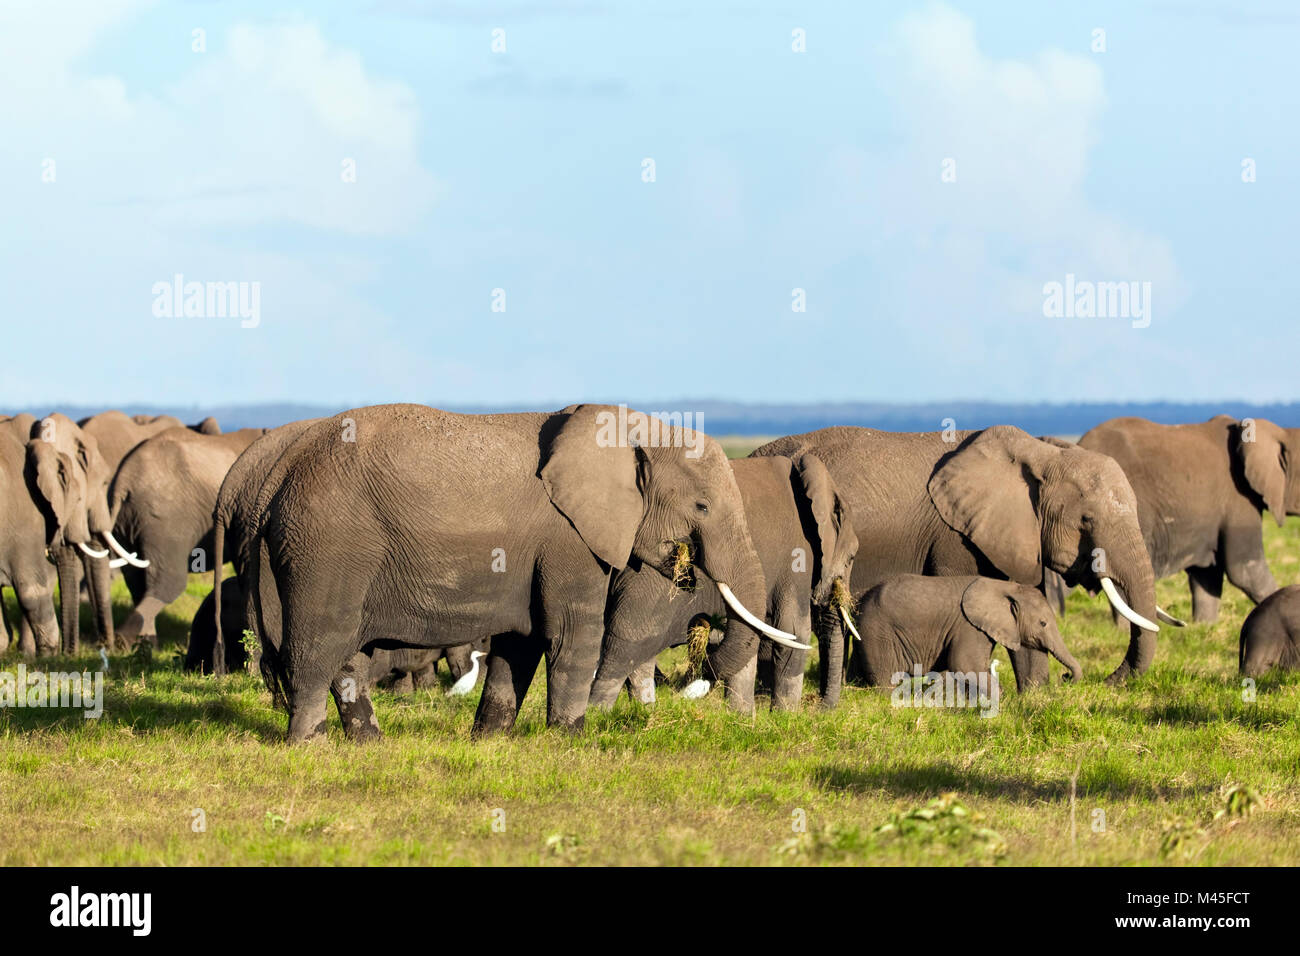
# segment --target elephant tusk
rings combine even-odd
[[[700,679],[693,681],[681,692],[680,696],[684,698],[693,700],[702,698],[708,694],[711,688],[711,684],[708,680]]]
[[[109,567],[115,569],[120,568],[127,564],[126,559],[120,558],[114,558],[109,561]]]
[[[1132,623],[1143,629],[1154,632],[1159,632],[1159,626],[1131,609],[1119,594],[1118,590],[1109,577],[1102,577],[1100,583],[1106,596],[1116,611]]]
[[[1186,626],[1186,622],[1171,615],[1157,605],[1157,618],[1161,621],[1172,626],[1181,628]]]
[[[78,542],[78,546],[83,553],[88,556],[97,559],[101,559],[107,557],[109,553],[107,550],[97,550],[90,548],[87,544]]]
[[[150,565],[148,560],[138,558],[135,554],[128,553],[116,540],[110,530],[103,532],[104,539],[117,554],[128,563],[137,568],[146,568]]]
[[[806,650],[811,649],[811,645],[799,641],[795,636],[782,631],[767,624],[753,615],[736,597],[727,584],[720,582],[716,582],[717,587],[727,605],[746,623],[755,630],[774,641],[785,646],[795,649]]]
[[[846,625],[851,634],[852,638],[856,638],[861,643],[862,639],[854,624],[851,616],[843,605],[839,605],[839,610]]]

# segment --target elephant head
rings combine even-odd
[[[814,455],[809,453],[801,456],[794,464],[798,477],[798,487],[802,489],[816,534],[814,540],[817,546],[812,596],[813,604],[825,605],[830,602],[837,579],[847,586],[859,544],[850,507],[839,491],[824,464]]]
[[[767,625],[748,609],[766,609],[766,590],[763,572],[746,523],[741,494],[721,445],[701,432],[669,425],[622,407],[583,405],[564,409],[539,473],[550,499],[599,559],[617,570],[636,560],[675,581],[683,570],[683,557],[714,581],[735,617],[709,659],[715,677],[726,682],[735,707],[752,707],[752,689],[759,631],[785,645],[808,649],[796,638]]]
[[[1300,429],[1285,429],[1265,419],[1256,419],[1233,425],[1231,430],[1234,455],[1239,463],[1245,482],[1271,514],[1279,527],[1283,526],[1288,515],[1300,515]]]
[[[51,521],[46,544],[78,546],[89,550],[96,536],[111,530],[107,494],[112,475],[95,439],[63,414],[56,413],[32,424],[27,443],[27,463]]]
[[[1128,655],[1110,678],[1111,683],[1146,670],[1154,656],[1156,643],[1154,576],[1138,522],[1136,498],[1123,471],[1113,459],[1067,442],[1039,440],[1012,426],[997,426],[975,433],[939,462],[928,483],[929,494],[943,521],[970,540],[1005,578],[1024,583],[1041,580],[1041,567],[1060,573],[1068,586],[1082,585],[1092,593],[1102,589],[1114,608],[1132,623]]]
[[[1011,650],[1027,647],[1049,653],[1069,669],[1069,680],[1080,680],[1083,674],[1081,665],[1065,646],[1053,614],[1044,595],[1035,589],[1018,583],[980,577],[974,580],[963,592],[961,606],[963,614],[968,621],[995,642]]]
[[[805,453],[794,462],[797,489],[801,489],[806,503],[805,525],[811,524],[813,533],[808,536],[817,546],[812,594],[814,620],[821,645],[819,652],[820,694],[823,707],[832,708],[837,705],[843,680],[844,630],[846,625],[856,637],[851,601],[846,602],[853,563],[859,546],[851,508],[842,496],[823,462],[812,453]]]

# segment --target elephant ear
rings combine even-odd
[[[1281,429],[1269,422],[1258,420],[1254,423],[1252,440],[1246,440],[1244,427],[1238,429],[1237,450],[1247,483],[1263,501],[1279,527],[1284,525],[1286,516],[1285,497],[1287,458],[1287,452]]]
[[[929,495],[944,522],[970,540],[1009,580],[1034,581],[1040,580],[1041,550],[1041,530],[1036,505],[1044,458],[1053,448],[1012,426],[996,426],[983,431],[940,462],[928,483]]]
[[[817,529],[821,576],[820,586],[826,586],[830,583],[828,577],[834,570],[836,547],[845,524],[851,525],[847,505],[841,497],[829,472],[819,458],[812,454],[804,454],[793,463]]]
[[[592,552],[601,560],[615,568],[622,569],[628,562],[644,510],[640,470],[648,464],[640,448],[619,445],[612,423],[617,412],[604,406],[574,405],[552,440],[539,474],[552,502],[567,518]]]
[[[1010,650],[1021,649],[1017,616],[1020,610],[1016,598],[1009,593],[1005,583],[985,578],[977,578],[964,590],[961,602],[962,612],[968,621],[991,639]]]
[[[68,511],[72,496],[70,491],[74,473],[72,460],[68,456],[57,451],[53,444],[36,439],[28,444],[28,457],[37,491],[47,503],[54,517],[57,531],[65,526],[69,517]]]

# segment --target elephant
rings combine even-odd
[[[79,646],[79,612],[83,554],[98,559],[108,557],[109,551],[96,548],[95,542],[101,539],[120,552],[120,547],[113,538],[107,498],[108,485],[112,475],[95,438],[60,412],[32,423],[26,446],[26,469],[39,506],[46,518],[46,544],[57,571],[59,587],[62,646],[65,653],[76,653]]]
[[[40,493],[32,484],[33,475],[27,470],[27,449],[6,422],[0,424],[0,585],[11,587],[16,594],[21,620],[18,635],[18,649],[25,656],[56,654],[60,647],[60,631],[53,607],[54,582],[53,570],[47,558],[47,520]],[[0,654],[10,646],[10,628],[6,619],[0,633]],[[64,476],[75,485],[71,464],[56,466],[55,481]]]
[[[241,636],[248,627],[244,598],[236,578],[232,576],[225,581],[220,596],[222,611],[222,631],[232,638],[223,643],[225,671],[238,671],[244,667],[247,657]],[[212,673],[217,629],[215,615],[217,592],[212,590],[204,597],[191,622],[184,667],[187,672]]]
[[[822,625],[819,649],[822,704],[830,709],[838,702],[845,653],[842,623],[832,603],[837,580],[845,589],[858,547],[851,513],[825,466],[813,455],[802,455],[796,462],[784,457],[742,459],[730,462],[767,585],[766,618],[778,629],[799,635],[810,634],[815,610]],[[653,668],[655,656],[668,647],[686,643],[693,622],[721,619],[728,609],[719,592],[704,575],[697,575],[694,589],[683,594],[654,567],[627,567],[615,574],[606,611],[606,626],[599,668],[591,691],[591,706],[612,707],[625,680],[638,698],[649,703],[654,697],[653,673],[637,672],[638,666]],[[806,652],[776,645],[770,653],[772,709],[793,710],[800,706]],[[752,694],[752,679],[747,687],[733,686],[734,692]]]
[[[21,444],[25,443],[30,432],[31,426],[36,420],[32,414],[22,413],[16,416],[0,416],[0,433],[8,434]],[[3,587],[0,587],[0,649],[7,647],[11,638],[14,634],[3,599]],[[20,602],[19,609],[21,625],[18,637],[21,645],[28,648],[34,648],[31,626],[22,610]],[[0,507],[4,507],[4,499],[0,499]]]
[[[1144,544],[1156,579],[1185,571],[1191,589],[1193,621],[1217,620],[1224,576],[1257,604],[1278,589],[1265,557],[1261,521],[1265,507],[1281,527],[1287,515],[1300,514],[1300,429],[1284,429],[1263,418],[1239,422],[1223,414],[1198,424],[1162,425],[1139,418],[1117,418],[1098,425],[1079,438],[1079,446],[1113,458],[1125,472],[1135,495]]]
[[[1290,671],[1300,669],[1300,585],[1291,585],[1277,590],[1258,604],[1245,619],[1240,634],[1239,657],[1239,673],[1245,677],[1258,678],[1274,668]]]
[[[746,605],[762,606],[766,593],[762,569],[745,518],[739,489],[720,445],[704,434],[618,407],[577,404],[553,413],[459,415],[420,405],[399,404],[357,408],[303,428],[281,451],[257,493],[253,511],[243,515],[239,550],[252,574],[246,584],[263,646],[271,645],[290,708],[288,739],[298,743],[324,734],[327,694],[333,693],[345,731],[355,741],[380,734],[367,693],[341,694],[341,685],[369,671],[368,653],[393,646],[443,647],[491,637],[487,676],[474,721],[475,735],[511,729],[541,657],[547,657],[547,724],[580,730],[600,655],[609,574],[636,561],[672,576],[684,545],[695,568],[711,577],[737,617],[707,659],[711,674],[730,688],[754,657],[760,623]],[[795,637],[764,626],[769,637],[807,650]],[[744,693],[728,698],[743,708]]]
[[[893,433],[855,426],[838,426],[778,439],[752,452],[753,457],[816,455],[825,465],[854,513],[855,531],[863,545],[852,568],[852,595],[859,600],[869,589],[897,574],[981,575],[1041,588],[1046,568],[1061,574],[1067,583],[1102,591],[1132,624],[1128,653],[1107,681],[1115,685],[1149,668],[1156,649],[1154,576],[1138,523],[1136,500],[1122,469],[1109,457],[1063,442],[1039,440],[1010,425],[971,431]],[[1011,654],[1019,689],[1046,682],[1049,672],[1046,653],[1024,646]]]
[[[110,479],[127,453],[145,439],[173,427],[184,427],[179,419],[169,416],[127,416],[119,411],[109,411],[82,419],[75,424],[81,434],[92,439],[104,463],[104,468]],[[78,588],[76,593],[79,602],[81,580],[86,583],[94,614],[95,627],[101,641],[110,648],[115,641],[109,594],[111,576],[109,563],[83,552],[77,559],[81,565],[80,572],[74,575]],[[206,433],[221,433],[215,418],[209,418],[191,428]],[[66,639],[73,648],[79,644],[79,627]],[[33,416],[18,416],[27,420],[26,440],[35,421]],[[115,564],[125,563],[126,558],[116,558]]]
[[[1037,589],[1021,583],[978,576],[929,576],[906,574],[891,577],[868,591],[860,603],[857,624],[861,637],[853,649],[869,686],[892,686],[898,682],[898,676],[939,671],[980,674],[988,672],[994,646],[1000,644],[1012,653],[1027,647],[1051,655],[1068,668],[1068,680],[1082,679],[1082,666],[1065,646],[1047,598]]]
[[[210,434],[181,427],[168,429],[140,443],[123,458],[109,488],[109,505],[114,537],[142,560],[125,565],[122,572],[135,605],[116,633],[128,646],[140,638],[157,644],[156,619],[159,612],[184,592],[195,549],[200,550],[198,571],[208,571],[206,560],[220,566],[223,556],[213,553],[212,513],[223,478],[240,454],[267,430],[253,427],[226,433]],[[101,597],[107,606],[107,591]]]
[[[486,638],[474,642],[442,648],[398,648],[391,650],[376,650],[371,656],[371,684],[399,693],[412,693],[418,689],[438,687],[437,666],[439,661],[445,660],[453,680],[458,680],[470,672],[473,666],[473,652],[483,655],[489,652],[490,640]],[[481,685],[485,676],[485,669],[480,667],[475,683]]]

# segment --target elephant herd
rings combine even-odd
[[[995,645],[1006,647],[1020,690],[1049,681],[1052,656],[1077,680],[1083,669],[1063,642],[1055,617],[1070,587],[1104,593],[1129,634],[1128,648],[1107,682],[1117,685],[1151,667],[1160,622],[1182,625],[1155,605],[1155,579],[1185,570],[1196,621],[1215,619],[1224,575],[1259,605],[1242,628],[1241,672],[1300,666],[1300,587],[1278,590],[1264,557],[1260,515],[1300,514],[1297,430],[1223,416],[1197,425],[1159,425],[1133,418],[1106,421],[1074,443],[999,426],[968,432],[894,433],[859,427],[834,427],[778,439],[733,462],[713,438],[621,407],[577,405],[549,413],[467,415],[399,403],[276,427],[223,433],[210,418],[198,425],[108,412],[75,422],[65,416],[0,418],[0,586],[14,589],[20,614],[0,627],[0,652],[15,638],[21,654],[76,653],[83,584],[99,641],[108,649],[156,639],[157,614],[184,591],[189,572],[212,572],[214,587],[192,623],[187,666],[217,674],[242,664],[246,633],[256,637],[258,666],[296,742],[323,735],[331,696],[348,738],[362,740],[380,734],[369,692],[377,682],[407,688],[429,685],[441,657],[466,689],[487,657],[474,733],[510,729],[544,656],[548,724],[577,729],[589,706],[610,707],[622,691],[653,702],[657,654],[687,643],[695,697],[721,684],[731,707],[748,714],[761,688],[779,710],[799,707],[812,635],[817,635],[820,700],[833,708],[845,678],[886,687],[914,670],[988,673]],[[116,625],[109,597],[111,574],[120,568],[134,606]]]

